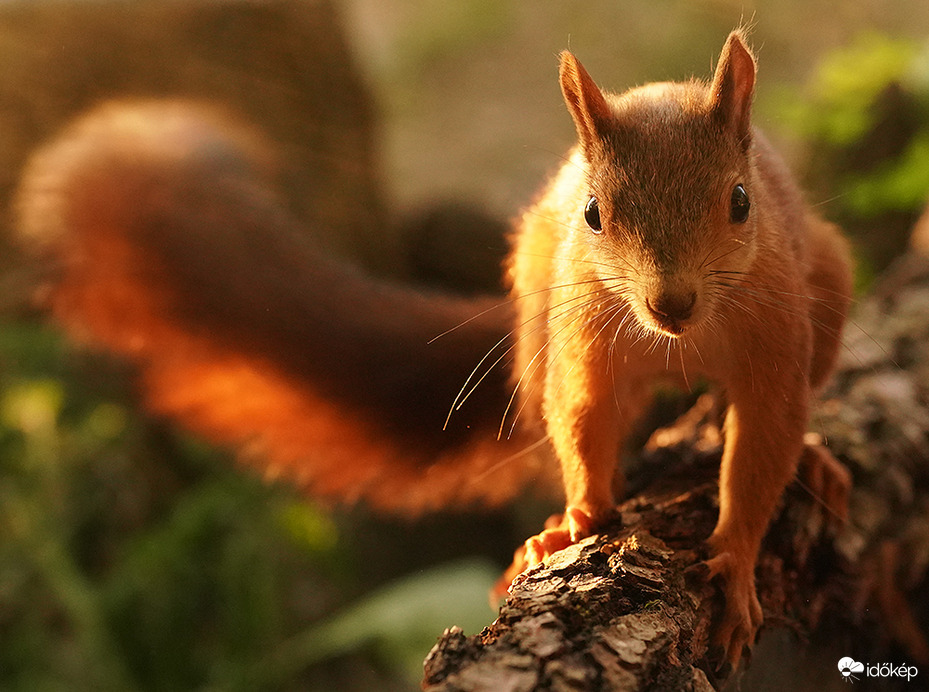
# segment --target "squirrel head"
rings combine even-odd
[[[755,253],[758,209],[751,206],[757,183],[752,158],[752,132],[750,112],[756,73],[755,60],[740,31],[733,31],[726,42],[712,82],[656,83],[630,90],[618,96],[601,91],[579,61],[569,51],[561,54],[560,79],[563,96],[576,126],[587,187],[578,204],[576,226],[598,259],[598,266],[617,268],[597,270],[623,293],[642,327],[670,336],[678,336],[709,318],[718,302],[722,276],[733,281],[750,267]]]

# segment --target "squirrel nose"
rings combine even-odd
[[[697,295],[694,291],[687,293],[675,293],[669,292],[659,294],[654,300],[646,298],[646,306],[658,323],[669,330],[678,333],[683,331],[680,323],[691,317],[697,300]]]

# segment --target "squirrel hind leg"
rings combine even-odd
[[[826,522],[832,529],[837,530],[846,523],[848,516],[848,503],[852,485],[851,473],[823,444],[821,437],[815,433],[808,433],[804,439],[805,446],[800,459],[798,473],[806,491],[822,506]]]
[[[807,288],[810,301],[810,316],[813,334],[813,353],[810,372],[810,385],[814,391],[819,391],[825,384],[834,367],[841,345],[841,333],[851,304],[852,288],[852,262],[848,245],[835,226],[817,219],[810,222],[811,230],[809,237],[809,253],[811,264],[807,278]]]

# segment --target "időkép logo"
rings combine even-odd
[[[918,667],[909,664],[879,663],[864,663],[856,661],[850,657],[844,657],[838,661],[838,669],[846,682],[853,683],[858,681],[862,678],[876,678],[881,679],[894,678],[905,679],[910,683],[918,674]]]

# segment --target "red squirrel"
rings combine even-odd
[[[563,94],[576,126],[579,144],[538,202],[520,220],[509,269],[514,295],[532,297],[518,304],[526,334],[518,346],[516,372],[523,373],[532,413],[542,419],[562,468],[567,507],[561,524],[528,541],[517,566],[539,562],[552,552],[589,534],[610,515],[622,476],[615,470],[618,448],[648,401],[655,379],[671,377],[685,386],[702,376],[721,384],[729,403],[724,424],[725,441],[720,474],[719,520],[709,540],[708,573],[722,578],[726,604],[716,638],[735,662],[763,620],[753,581],[759,547],[782,493],[803,458],[820,473],[842,475],[823,448],[804,442],[811,400],[834,366],[851,294],[850,250],[834,226],[817,218],[804,202],[787,169],[750,118],[757,66],[740,30],[729,35],[711,83],[653,83],[616,96],[602,92],[573,54],[562,53],[560,75]],[[836,489],[831,498],[841,506],[842,490]]]
[[[54,316],[73,332],[137,361],[149,406],[220,442],[233,443],[270,472],[286,474],[316,494],[410,512],[473,501],[502,502],[559,460],[566,497],[562,523],[529,540],[514,562],[518,570],[593,532],[611,515],[623,475],[616,469],[620,446],[662,377],[688,385],[703,376],[722,385],[728,401],[720,482],[720,517],[709,542],[708,573],[721,578],[726,604],[716,638],[735,662],[763,620],[753,583],[757,552],[775,507],[802,458],[824,460],[826,452],[804,442],[810,402],[833,366],[851,293],[849,252],[839,233],[808,209],[787,169],[749,119],[757,66],[741,32],[735,31],[726,42],[712,82],[649,84],[618,96],[602,92],[571,53],[561,55],[560,83],[580,140],[560,170],[517,222],[507,269],[511,301],[457,299],[375,281],[314,252],[276,194],[259,137],[209,109],[172,101],[109,104],[85,117],[33,157],[24,174],[17,202],[19,229],[57,259],[46,297]],[[516,354],[511,373],[497,363],[500,351]],[[457,392],[468,404],[445,420]]]

